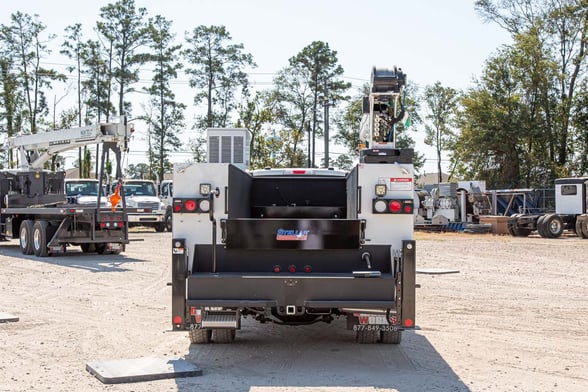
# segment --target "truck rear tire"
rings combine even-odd
[[[38,257],[48,257],[47,238],[47,231],[48,223],[45,221],[36,221],[33,226],[32,236],[33,240],[32,242],[34,254]]]
[[[19,240],[21,252],[25,255],[31,255],[34,253],[32,241],[33,241],[32,236],[34,222],[30,220],[25,220],[21,222],[19,234]]]
[[[95,249],[98,254],[104,254],[106,250],[106,243],[95,243]]]
[[[546,238],[548,238],[548,235],[545,229],[545,225],[544,222],[547,215],[543,215],[538,218],[536,223],[537,231],[541,237]]]
[[[190,342],[193,344],[205,344],[210,343],[211,340],[212,330],[208,329],[193,329],[189,331]]]
[[[582,215],[581,216],[577,216],[576,221],[575,229],[577,236],[583,239],[584,239],[588,238],[588,216]]]
[[[388,344],[399,344],[401,343],[402,331],[381,331],[380,338],[381,343]]]
[[[166,229],[168,232],[172,232],[173,224],[173,222],[171,210],[167,210],[169,211],[166,211],[165,219],[165,223]]]
[[[162,223],[158,223],[154,226],[156,231],[157,232],[164,232],[166,227],[166,226],[165,222],[160,222]]]
[[[564,225],[562,219],[559,215],[555,214],[548,214],[543,221],[543,225],[545,234],[547,235],[546,238],[559,238],[562,234],[564,229]]]
[[[380,337],[380,331],[375,330],[363,330],[361,331],[356,331],[356,342],[362,344],[373,344],[377,343]]]
[[[90,243],[81,243],[80,246],[83,253],[88,253],[95,252],[96,250],[94,244]]]
[[[235,339],[236,334],[236,330],[234,329],[213,329],[212,332],[212,340],[216,343],[223,344],[232,343]]]

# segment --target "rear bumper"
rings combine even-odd
[[[266,273],[262,274],[222,273],[199,273],[188,277],[187,290],[187,305],[200,307],[207,306],[230,307],[284,307],[289,306],[319,308],[357,308],[378,309],[395,307],[395,280],[391,274],[383,274],[379,277],[372,278],[356,277],[349,273],[333,274],[314,274],[310,275],[292,274],[274,274]]]
[[[149,213],[144,213],[128,214],[128,223],[160,223],[165,221],[165,211],[162,211],[161,214]]]

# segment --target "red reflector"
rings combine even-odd
[[[295,174],[305,174],[306,172],[306,170],[292,170],[292,173]]]
[[[174,316],[173,321],[174,324],[181,324],[183,320],[181,316]]]
[[[175,213],[176,212],[180,212],[181,210],[181,205],[178,204],[174,206]]]
[[[304,268],[304,272],[306,273],[310,273],[312,271],[312,267],[310,265],[306,265]]]
[[[273,268],[273,272],[276,273],[280,273],[281,271],[281,267],[279,265],[275,265]]]
[[[404,322],[404,326],[408,327],[412,327],[413,325],[414,324],[412,319],[405,319]]]
[[[401,211],[401,204],[400,202],[396,200],[392,200],[389,204],[389,208],[391,212],[397,212]]]
[[[186,200],[184,204],[184,208],[188,211],[195,211],[197,206],[195,201],[193,200]]]
[[[404,207],[404,211],[407,213],[412,213],[412,207],[411,205],[407,205]]]
[[[294,265],[290,265],[288,268],[288,271],[291,273],[295,273],[296,271],[296,267]]]

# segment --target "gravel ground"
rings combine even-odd
[[[21,255],[16,241],[0,243],[0,311],[17,315],[21,321],[0,324],[0,391],[54,390],[59,391],[187,391],[191,390],[216,391],[535,391],[588,391],[588,263],[586,257],[587,241],[572,237],[549,240],[538,237],[518,238],[505,236],[439,233],[417,233],[417,268],[446,268],[459,270],[459,274],[439,275],[417,275],[417,323],[422,330],[403,334],[402,345],[358,345],[342,319],[333,323],[299,327],[258,324],[250,319],[245,319],[234,344],[190,346],[187,333],[170,332],[170,257],[171,233],[156,233],[146,230],[132,233],[132,238],[145,240],[131,243],[123,255],[84,254],[76,249],[63,255],[41,258]],[[111,385],[103,384],[84,369],[88,362],[152,356],[184,358],[199,365],[205,373],[200,377]]]

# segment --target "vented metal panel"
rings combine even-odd
[[[234,139],[234,158],[233,163],[243,163],[244,161],[244,157],[243,155],[244,151],[243,146],[244,148],[243,137],[241,136],[235,136]]]
[[[218,163],[220,162],[219,151],[219,137],[217,136],[210,136],[209,139],[209,148],[208,161],[211,163]]]
[[[221,163],[231,163],[232,137],[230,136],[222,136],[221,139]]]

